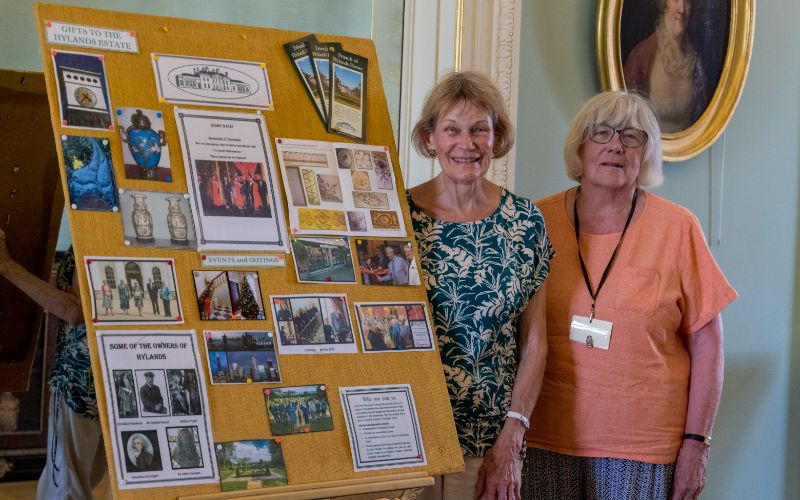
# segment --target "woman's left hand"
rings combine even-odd
[[[671,500],[692,500],[698,497],[705,485],[706,477],[706,472],[709,454],[709,448],[704,444],[700,442],[692,440],[684,440],[678,455],[674,473],[671,496]]]
[[[478,478],[475,486],[474,495],[475,500],[483,498],[490,500],[521,500],[520,492],[521,480],[518,466],[520,458],[520,452],[523,444],[525,429],[520,421],[513,419],[507,419],[505,424],[493,447],[487,452],[478,473]]]

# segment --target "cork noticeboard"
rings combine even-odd
[[[326,132],[281,46],[306,33],[41,4],[36,7],[53,130],[60,160],[64,161],[59,137],[63,134],[108,138],[117,182],[119,188],[188,192],[172,105],[159,102],[149,54],[160,53],[266,63],[275,111],[263,111],[271,138],[290,138],[337,142],[352,142]],[[359,340],[359,354],[300,355],[279,355],[283,386],[322,384],[327,385],[335,430],[282,437],[282,447],[290,486],[326,482],[353,483],[373,477],[420,472],[435,475],[461,471],[463,466],[438,351],[365,354]],[[152,181],[125,179],[119,131],[80,130],[61,127],[51,49],[103,54],[112,107],[140,107],[162,111],[166,134],[171,143],[172,182],[154,185]],[[338,398],[338,387],[410,383],[415,400],[428,464],[424,467],[354,473],[343,413]],[[120,213],[68,210],[77,262],[82,262],[85,255],[174,259],[185,324],[167,328],[196,330],[199,339],[203,330],[274,330],[270,310],[265,321],[201,322],[194,294],[192,271],[201,268],[201,254],[192,250],[133,248],[123,245]],[[207,385],[213,433],[216,442],[272,438],[262,395],[263,384]],[[392,287],[298,284],[290,255],[285,268],[258,269],[262,296],[284,294],[347,293],[352,323],[357,321],[353,306],[356,302],[427,301],[424,286]],[[380,77],[376,51],[371,40],[317,35],[319,40],[340,42],[345,50],[369,58],[366,143],[389,147],[402,209],[408,211],[398,157]],[[45,35],[45,21],[56,21],[136,32],[139,53],[114,52],[47,44]],[[171,498],[219,493],[219,484],[119,491],[113,479],[115,497],[129,499]],[[94,327],[88,322],[89,342],[110,471],[114,470],[109,423]],[[80,272],[85,317],[91,318],[87,276]],[[414,237],[409,216],[405,217],[407,239]],[[184,105],[194,109],[242,110]],[[61,184],[67,193],[66,177],[62,167]],[[269,494],[271,489],[260,489],[258,493]],[[142,329],[158,328],[144,325]]]
[[[41,73],[0,70],[0,172],[0,226],[6,233],[8,250],[13,259],[23,267],[44,280],[49,279],[63,206],[63,196],[58,184],[58,173],[56,152],[53,146],[48,102],[44,79]],[[44,312],[35,302],[5,279],[0,278],[0,323],[6,333],[0,337],[0,391],[27,391],[31,369]]]

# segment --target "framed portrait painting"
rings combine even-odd
[[[597,19],[597,62],[603,90],[627,90],[641,92],[651,99],[659,119],[664,156],[666,161],[682,161],[695,156],[710,146],[723,132],[734,112],[745,83],[753,43],[755,0],[599,0]]]

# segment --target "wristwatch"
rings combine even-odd
[[[711,444],[711,436],[689,433],[685,433],[683,437],[685,441],[687,439],[698,441],[702,443],[708,448]]]

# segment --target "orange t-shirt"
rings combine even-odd
[[[653,463],[673,463],[681,445],[687,411],[690,359],[681,334],[691,334],[703,327],[738,296],[714,261],[696,218],[687,209],[652,194],[646,194],[645,207],[639,218],[631,223],[609,275],[596,301],[596,319],[614,322],[609,349],[590,348],[569,339],[572,315],[588,316],[592,302],[580,268],[573,225],[565,210],[565,192],[535,202],[545,217],[547,229],[556,252],[547,284],[547,320],[548,354],[543,386],[531,419],[531,428],[526,436],[528,445],[568,455],[621,458]],[[581,250],[592,284],[595,289],[621,234],[595,235],[581,233]]]

